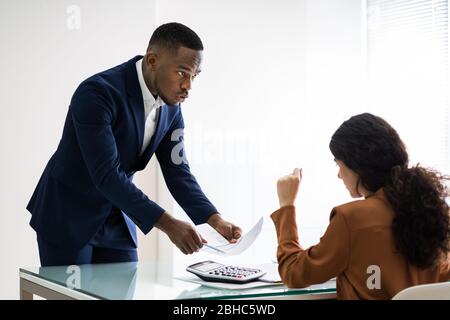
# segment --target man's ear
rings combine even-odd
[[[152,71],[154,71],[156,70],[156,66],[158,62],[158,56],[154,51],[150,50],[146,52],[145,59],[148,68]]]

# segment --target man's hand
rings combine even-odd
[[[216,213],[215,213],[208,219],[207,223],[223,236],[231,243],[236,243],[237,239],[241,237],[242,232],[241,228],[238,227],[231,223],[226,221],[221,218],[220,214]]]
[[[280,206],[280,207],[294,205],[297,195],[302,177],[302,169],[295,168],[292,174],[287,175],[281,178],[277,182],[277,190]]]
[[[195,229],[192,225],[188,223],[174,218],[165,212],[160,218],[154,226],[158,228],[167,234],[170,240],[185,254],[191,254],[198,251],[207,241],[201,237],[201,236]]]

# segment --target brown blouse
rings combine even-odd
[[[294,205],[283,207],[273,213],[271,217],[275,224],[278,241],[277,255],[280,275],[284,283],[290,288],[300,288],[325,282],[336,276],[337,295],[338,299],[390,299],[401,290],[414,285],[446,281],[450,280],[450,262],[449,257],[436,266],[426,269],[420,269],[409,264],[402,255],[395,248],[391,226],[394,213],[381,188],[377,193],[365,199],[348,203],[334,208],[330,216],[330,223],[325,233],[321,238],[319,243],[305,250],[299,244]]]

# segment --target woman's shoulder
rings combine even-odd
[[[373,216],[373,217],[381,215],[391,215],[391,208],[382,188],[372,195],[366,198],[353,201],[337,206],[333,208],[331,217],[337,214],[342,215],[348,219],[355,215],[361,216],[367,214]]]

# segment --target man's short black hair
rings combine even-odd
[[[171,23],[163,24],[156,29],[152,35],[147,50],[151,47],[161,47],[167,49],[171,51],[176,52],[180,46],[199,51],[203,50],[203,45],[201,40],[197,34],[192,30],[188,27],[182,24],[173,22]]]

